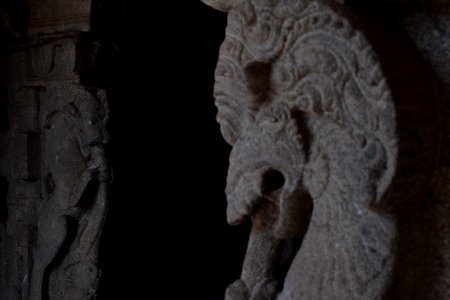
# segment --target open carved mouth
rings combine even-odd
[[[270,168],[263,173],[259,191],[253,191],[254,187],[248,181],[244,180],[246,186],[236,189],[228,203],[227,220],[230,225],[238,225],[242,223],[251,216],[255,215],[257,213],[262,213],[267,214],[267,205],[271,203],[272,205],[270,213],[275,213],[277,209],[277,205],[280,201],[281,192],[286,180],[283,174],[279,171]]]
[[[247,220],[251,215],[255,208],[259,206],[261,199],[257,197],[246,196],[241,198],[242,202],[237,205],[230,200],[227,209],[227,222],[231,225],[237,225],[241,224]]]

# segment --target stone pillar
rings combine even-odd
[[[106,126],[108,115],[108,108],[106,94],[95,71],[98,52],[103,45],[90,31],[92,0],[73,0],[67,1],[39,0],[20,3],[23,19],[16,17],[9,4],[2,8],[2,28],[4,32],[1,59],[1,77],[2,101],[7,109],[7,126],[0,134],[1,147],[0,175],[7,179],[8,189],[6,198],[7,216],[5,224],[1,224],[0,297],[8,300],[31,299],[95,299],[100,272],[97,253],[98,243],[107,209],[107,192],[111,176],[108,163],[105,157],[104,146],[108,141]],[[18,26],[17,20],[23,20]]]
[[[449,299],[450,244],[448,160],[449,113],[448,80],[450,5],[445,1],[341,1],[291,0],[281,1],[259,0],[202,0],[207,4],[228,14],[228,24],[215,75],[215,97],[218,110],[217,118],[226,141],[232,146],[226,191],[228,223],[235,225],[251,218],[252,229],[240,279],[228,287],[225,300],[258,299]]]

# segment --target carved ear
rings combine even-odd
[[[68,113],[74,117],[77,118],[79,118],[81,114],[80,114],[79,110],[73,102],[70,103],[64,106],[64,111]]]
[[[60,112],[56,111],[54,111],[47,115],[47,117],[45,119],[44,124],[44,128],[49,129],[50,129],[51,126],[54,119]]]
[[[227,12],[233,7],[243,1],[244,0],[200,0],[207,5],[212,7],[220,11]]]

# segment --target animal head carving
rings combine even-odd
[[[74,134],[78,140],[82,152],[85,157],[90,156],[90,151],[89,149],[95,146],[101,146],[108,142],[108,134],[106,129],[106,125],[108,116],[108,111],[106,99],[106,95],[102,90],[98,93],[97,97],[86,91],[78,91],[78,93],[71,95],[72,101],[61,106],[63,107],[48,114],[44,126],[50,128],[57,118],[59,116],[63,118],[63,126],[68,126],[73,130]]]
[[[307,188],[313,197],[317,197],[326,190],[329,176],[338,178],[344,175],[357,186],[359,199],[351,199],[368,205],[379,201],[392,177],[396,152],[395,113],[390,93],[375,54],[362,34],[354,29],[349,22],[330,9],[314,2],[308,5],[301,1],[291,1],[296,10],[287,10],[282,4],[276,5],[265,3],[271,1],[249,1],[230,13],[226,39],[222,45],[216,75],[215,95],[221,129],[226,141],[234,146],[227,190],[229,197],[229,220],[233,223],[244,215],[248,215],[253,206],[246,203],[247,209],[243,207],[242,200],[233,196],[243,183],[238,184],[235,180],[261,181],[267,169],[275,169],[282,173],[286,181],[280,197],[290,197],[285,193]],[[255,198],[262,198],[262,187],[251,187]],[[258,174],[243,176],[247,171],[254,173],[258,170]]]
[[[380,202],[393,177],[397,156],[396,115],[391,93],[378,58],[363,33],[355,29],[340,5],[331,1],[249,0],[245,1],[204,1],[216,8],[229,11],[226,37],[221,47],[216,73],[215,96],[218,113],[217,117],[224,138],[233,147],[227,181],[227,217],[230,224],[238,224],[248,217],[255,218],[262,217],[272,235],[280,239],[302,235],[308,230],[301,249],[299,261],[306,262],[308,255],[319,257],[313,253],[317,246],[340,252],[332,259],[339,261],[350,247],[361,250],[348,262],[354,269],[360,264],[365,267],[364,276],[353,281],[364,287],[368,279],[386,272],[392,262],[388,258],[394,230],[390,220],[374,212],[373,205]],[[304,263],[301,272],[305,278],[320,269],[325,273],[332,273],[329,252],[315,266]],[[306,279],[303,294],[307,300],[317,297],[314,293],[307,297]],[[381,275],[374,293],[378,293],[384,279]],[[349,289],[344,287],[341,299],[349,298]],[[368,268],[365,262],[371,259],[376,263]],[[383,253],[369,253],[372,246]]]
[[[106,142],[103,130],[107,119],[106,110],[102,103],[95,97],[91,96],[84,99],[80,99],[79,101],[68,104],[68,108],[69,107],[77,112],[76,117],[78,119],[77,126],[80,132],[84,137],[86,144],[90,145],[101,144]]]

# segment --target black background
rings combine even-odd
[[[119,34],[115,37],[120,49],[107,71],[110,107],[110,133],[109,155],[114,168],[114,174],[109,211],[100,248],[100,256],[103,269],[99,292],[100,299],[223,299],[224,288],[239,277],[249,226],[232,227],[226,224],[225,212],[226,202],[224,193],[226,173],[230,148],[222,138],[215,117],[216,112],[213,96],[214,71],[226,24],[226,14],[218,12],[196,0],[183,1],[152,1],[148,4],[127,3]]]

